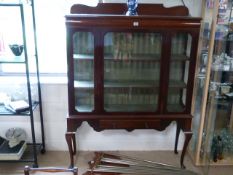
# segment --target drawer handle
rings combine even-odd
[[[134,21],[133,24],[134,28],[135,27],[139,26],[139,22],[138,21]]]

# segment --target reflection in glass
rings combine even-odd
[[[106,111],[121,112],[125,111],[128,112],[154,112],[157,110],[158,100],[158,95],[160,75],[160,66],[161,48],[162,38],[160,34],[154,33],[106,33],[104,40],[104,108]]]
[[[89,32],[76,32],[73,36],[73,49],[74,71],[74,78],[75,98],[75,102],[76,110],[80,112],[89,112],[94,110],[94,58],[94,39],[93,35]]]
[[[186,89],[188,78],[189,63],[190,59],[191,45],[192,40],[191,35],[183,33],[178,33],[172,37],[172,41],[171,56],[170,60],[171,60],[169,72],[169,86],[168,90],[167,107],[167,111],[170,112],[182,112],[185,110],[186,100],[186,95],[187,91]]]
[[[194,115],[193,121],[192,122],[193,134],[190,146],[190,150],[194,153],[197,151],[197,147],[198,137],[200,124],[202,105],[203,107],[203,100],[204,92],[203,90],[205,82],[206,76],[206,74],[201,72],[199,72],[199,74],[196,78],[196,83],[195,88],[196,86],[195,92],[196,90],[195,94],[194,99],[195,97]],[[202,67],[203,65],[204,64],[200,64],[199,67]],[[203,133],[203,138],[205,137],[205,133]]]

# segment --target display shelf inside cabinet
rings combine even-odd
[[[104,87],[109,88],[132,88],[136,87],[141,88],[139,87],[150,88],[159,87],[159,81],[141,81],[133,82],[135,81],[130,82],[128,81],[124,82],[120,81],[122,82],[106,82],[104,85]],[[74,88],[83,88],[87,89],[90,88],[94,88],[94,82],[92,81],[75,81],[74,84]],[[184,88],[188,85],[185,82],[181,81],[176,81],[172,80],[169,86],[169,87],[176,88]]]
[[[190,17],[187,7],[181,6],[166,8],[159,4],[138,4],[138,15],[134,16],[129,16],[125,15],[127,11],[127,5],[118,3],[100,3],[95,7],[89,7],[84,5],[78,4],[72,6],[70,14],[66,15],[67,37],[68,84],[69,114],[67,118],[67,129],[66,138],[69,149],[71,166],[75,165],[73,157],[76,151],[75,142],[75,133],[77,129],[83,121],[87,121],[96,131],[101,131],[107,129],[125,129],[129,131],[136,129],[154,129],[162,131],[173,121],[177,121],[177,129],[174,152],[177,153],[177,147],[180,130],[182,129],[185,134],[185,140],[180,161],[181,166],[184,167],[183,161],[187,146],[192,135],[191,128],[192,117],[191,112],[192,97],[197,48],[200,25],[200,18]]]

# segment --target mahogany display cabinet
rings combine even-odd
[[[177,128],[174,151],[177,153],[177,147],[180,130],[182,129],[185,135],[185,140],[180,161],[182,167],[184,167],[183,162],[187,146],[192,136],[191,125],[192,120],[191,109],[193,90],[196,59],[200,25],[200,18],[190,17],[187,7],[179,6],[170,8],[166,8],[159,4],[139,4],[137,9],[138,15],[134,16],[129,16],[125,15],[127,11],[127,4],[100,3],[95,7],[90,7],[78,4],[72,6],[70,14],[66,16],[67,36],[68,85],[69,114],[67,120],[67,128],[66,139],[68,144],[70,156],[71,166],[75,165],[73,157],[76,153],[75,136],[76,129],[86,120],[94,130],[99,131],[107,129],[125,129],[129,131],[136,129],[154,129],[162,131],[173,121],[177,121]]]

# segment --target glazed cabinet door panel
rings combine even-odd
[[[170,38],[171,49],[162,49],[164,34],[157,32],[120,32],[107,32],[103,35],[95,36],[92,32],[86,31],[75,31],[71,37],[72,41],[72,53],[73,63],[71,63],[73,80],[73,97],[69,97],[73,100],[73,106],[71,110],[75,113],[97,113],[95,107],[97,106],[99,111],[107,113],[116,113],[120,112],[131,113],[135,112],[150,113],[187,113],[190,108],[189,98],[192,96],[192,92],[188,90],[191,85],[192,75],[190,76],[190,68],[191,63],[195,63],[195,55],[192,55],[192,49],[194,42],[192,35],[184,32],[177,32],[165,37]],[[103,44],[103,52],[96,54],[95,51],[96,46],[95,37],[102,38]],[[161,83],[168,82],[166,94],[159,93],[163,92]],[[96,92],[95,84],[99,82],[102,82],[99,86],[100,93]],[[94,63],[98,65],[98,74],[94,75]],[[161,74],[163,65],[167,66],[167,73]],[[98,101],[104,105],[95,104]],[[162,109],[160,103],[165,103]],[[164,53],[169,51],[170,55]]]
[[[109,32],[104,35],[104,111],[109,112],[157,112],[158,108],[160,72],[161,62],[162,35],[158,33],[122,32]]]
[[[189,76],[190,60],[191,51],[192,45],[192,37],[190,34],[186,33],[177,33],[174,35],[172,35],[171,42],[171,52],[170,61],[169,72],[168,87],[167,104],[167,108],[166,108],[168,112],[183,112],[186,110],[187,104],[186,105],[187,97],[187,88]]]
[[[80,112],[90,112],[94,111],[94,35],[90,32],[84,32],[78,31],[74,33],[72,37],[73,41],[73,65],[74,87],[74,101],[75,111]]]

